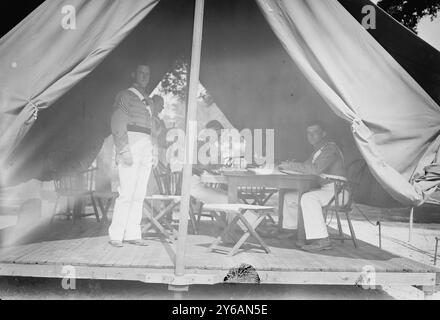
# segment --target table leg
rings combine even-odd
[[[231,204],[238,203],[238,186],[236,181],[234,180],[236,179],[230,179],[228,185],[228,202]]]
[[[228,183],[228,203],[231,204],[235,204],[240,203],[239,199],[238,198],[238,184],[236,179],[235,178],[231,178]],[[235,215],[227,214],[226,217],[227,222],[230,223],[234,216]]]
[[[278,228],[281,229],[282,229],[283,223],[283,218],[284,202],[285,190],[279,190],[278,210]]]
[[[304,224],[303,216],[301,206],[301,198],[304,192],[301,190],[299,190],[298,195],[298,214],[297,233],[297,240],[301,242],[305,241],[306,239],[305,229]]]

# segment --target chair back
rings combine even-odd
[[[97,169],[96,167],[83,171],[74,172],[59,174],[55,175],[54,182],[55,191],[61,195],[78,195],[83,194],[94,191],[95,185],[95,173]]]
[[[360,185],[363,173],[367,166],[366,162],[362,159],[358,159],[349,164],[346,168],[347,179],[330,179],[334,184],[335,196],[329,204],[332,208],[339,210],[350,210],[354,199],[356,195],[356,191],[358,186]]]
[[[160,162],[153,170],[153,174],[160,193],[162,195],[181,195],[182,181],[182,171],[175,172],[171,171],[171,169]]]

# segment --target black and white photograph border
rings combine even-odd
[[[15,8],[10,3],[1,3],[9,18],[0,22],[0,300],[250,300],[248,305],[219,305],[221,315],[271,315],[270,307],[250,301],[298,300],[439,300],[440,176],[440,1],[358,0],[34,0]],[[177,304],[170,314],[205,317],[215,311],[200,307],[189,308]]]

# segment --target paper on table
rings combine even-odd
[[[259,175],[267,175],[282,174],[282,172],[275,168],[271,169],[267,168],[251,168],[247,170],[250,172],[252,172]]]
[[[223,172],[247,172],[247,169],[237,168],[221,168],[220,171]]]
[[[303,175],[304,173],[296,171],[290,170],[280,170],[281,172],[291,175]]]

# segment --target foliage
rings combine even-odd
[[[176,60],[173,66],[172,71],[168,72],[163,79],[160,84],[160,92],[163,94],[171,94],[179,98],[181,102],[186,102],[187,96],[187,90],[188,74],[190,66],[188,60],[183,57]],[[205,88],[199,90],[199,98],[204,100],[210,106],[213,102],[212,98]]]
[[[440,10],[440,0],[380,0],[377,5],[382,8],[397,20],[415,33],[417,33],[417,27],[420,20],[426,16],[430,16],[432,20],[437,17],[438,13]]]

